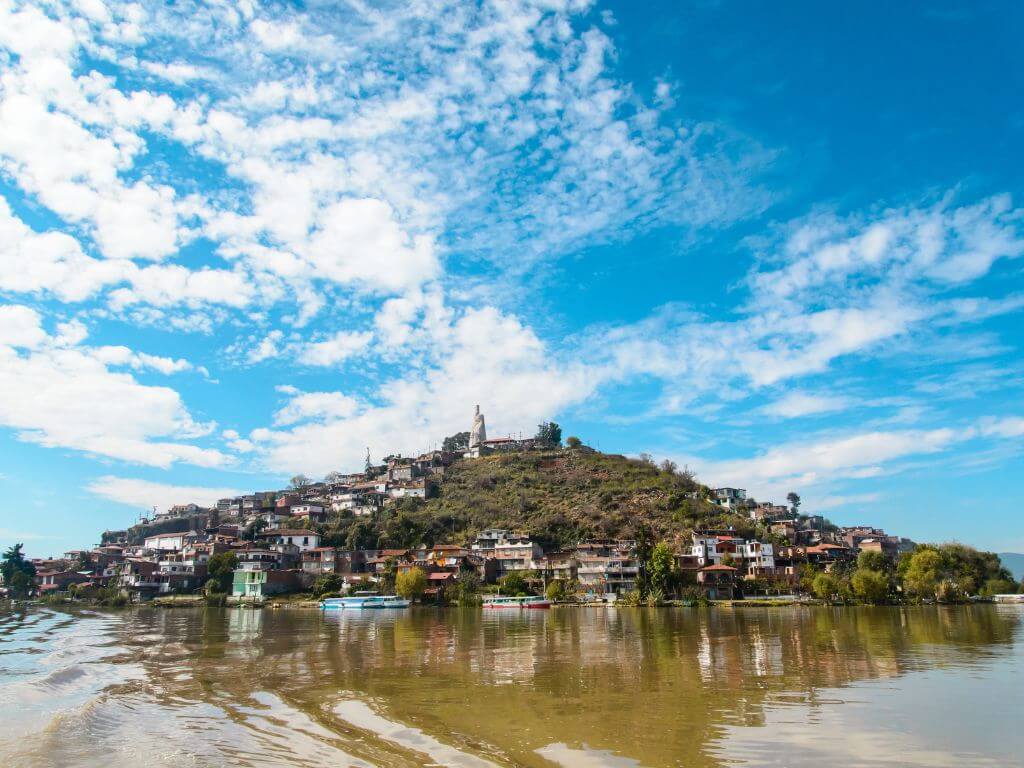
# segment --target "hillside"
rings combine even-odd
[[[749,527],[749,520],[725,514],[721,508],[694,497],[701,486],[684,475],[663,471],[648,462],[583,449],[514,453],[461,461],[450,467],[439,485],[437,496],[428,500],[401,500],[378,522],[340,518],[325,527],[331,543],[348,546],[406,546],[443,541],[467,542],[479,529],[501,527],[527,532],[547,548],[564,546],[590,537],[632,537],[643,523],[658,537],[670,537],[700,525],[732,525]]]

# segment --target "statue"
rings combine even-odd
[[[486,432],[484,416],[480,411],[480,406],[477,404],[470,434],[469,443],[470,449],[478,446],[486,440]]]

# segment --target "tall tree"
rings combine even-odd
[[[664,596],[670,592],[674,557],[670,544],[663,541],[655,545],[651,551],[647,563],[647,580],[650,588],[660,590]]]
[[[16,597],[26,597],[31,590],[36,572],[35,566],[23,556],[23,543],[17,543],[9,548],[4,554],[0,570],[4,578],[4,583],[10,594]]]
[[[293,489],[298,489],[309,485],[313,482],[309,477],[301,473],[299,473],[291,478],[290,485]]]
[[[801,503],[801,499],[799,495],[795,492],[790,491],[787,495],[787,500],[790,504],[792,513],[797,516],[799,509]]]
[[[535,439],[540,442],[548,445],[555,446],[561,445],[562,437],[562,429],[556,422],[548,421],[538,425],[538,430]]]
[[[462,452],[468,450],[469,446],[470,433],[467,431],[462,431],[449,436],[445,437],[442,444],[442,450],[448,452]]]

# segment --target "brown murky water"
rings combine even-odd
[[[560,609],[512,614],[466,610],[322,613],[302,610],[140,609],[106,613],[42,609],[0,614],[0,766],[489,766],[819,766],[1024,766],[1024,644],[1021,607],[989,605],[957,608],[628,609]]]

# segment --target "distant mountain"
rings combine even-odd
[[[1016,579],[1020,580],[1024,579],[1024,554],[1018,553],[999,553],[999,557],[1004,567],[1010,570]]]

